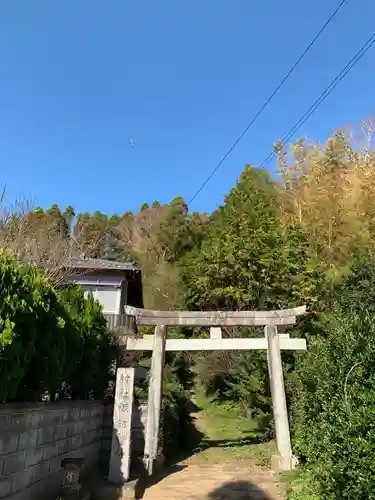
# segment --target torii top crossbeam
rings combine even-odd
[[[278,325],[292,325],[296,323],[296,317],[306,314],[306,306],[303,306],[290,309],[265,311],[160,311],[144,309],[140,309],[130,306],[125,306],[125,315],[135,317],[137,325],[145,325],[149,326],[153,325],[176,326],[190,326],[194,327],[207,326],[255,326]]]
[[[292,325],[296,323],[296,317],[302,315],[306,312],[306,306],[291,309],[267,311],[209,311],[205,312],[199,311],[162,311],[139,309],[126,305],[125,311],[127,318],[133,318],[133,330],[138,325],[162,327],[174,326],[207,327],[231,327],[262,326],[266,327],[282,325]],[[221,333],[219,338],[201,339],[166,339],[165,351],[196,351],[219,350],[259,350],[268,349],[267,337],[259,338],[221,338]],[[127,337],[122,339],[122,344],[128,351],[152,351],[154,345],[153,336],[146,336],[142,338]],[[279,335],[280,346],[281,350],[306,350],[306,339],[291,339],[288,335]]]

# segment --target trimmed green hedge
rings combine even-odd
[[[111,338],[99,305],[91,298],[85,299],[82,290],[74,287],[58,293],[50,283],[37,269],[26,266],[16,261],[11,254],[0,250],[0,401],[31,401],[40,400],[45,394],[75,397],[99,397],[108,386],[109,375],[111,363]]]

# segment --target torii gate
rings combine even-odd
[[[267,350],[267,355],[278,456],[278,466],[280,470],[291,470],[295,465],[295,459],[292,454],[281,354],[281,350],[306,350],[306,340],[290,338],[288,334],[278,334],[277,326],[294,325],[297,317],[306,313],[306,306],[290,309],[270,311],[204,312],[178,311],[159,311],[139,309],[126,305],[125,310],[128,330],[134,334],[137,330],[136,325],[155,326],[155,334],[139,338],[132,336],[121,339],[121,344],[127,351],[152,351],[152,360],[149,380],[147,426],[145,439],[144,460],[148,474],[152,473],[157,456],[163,382],[165,351],[249,350]],[[128,480],[130,468],[131,434],[131,423],[134,377],[134,368],[117,367],[114,422],[109,479],[111,483],[122,484]],[[167,326],[210,327],[210,339],[167,339]],[[257,338],[221,338],[221,327],[240,327],[264,326],[265,337]]]

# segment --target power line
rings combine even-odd
[[[188,207],[204,188],[230,154],[257,119],[281,88],[297,67],[320,36],[325,30],[340,10],[348,0],[341,0],[338,6],[311,41],[281,81],[270,96],[264,103],[252,119],[220,161],[193,196],[188,203]]]
[[[291,138],[301,127],[307,120],[319,107],[343,79],[367,52],[375,42],[375,31],[372,35],[358,51],[324,91],[320,95],[305,113],[300,118],[284,137],[281,141],[281,143],[287,143]],[[276,152],[273,150],[258,167],[261,168],[268,164]]]

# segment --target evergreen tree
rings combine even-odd
[[[226,198],[223,206],[213,213],[208,224],[201,245],[185,258],[181,267],[181,277],[185,290],[185,302],[190,309],[201,310],[256,310],[285,308],[300,305],[309,293],[309,271],[307,267],[307,251],[305,239],[298,229],[286,229],[281,223],[279,207],[281,194],[278,187],[265,172],[247,165],[236,186]],[[259,417],[265,421],[269,420],[270,406],[268,372],[265,352],[227,353],[214,352],[201,358],[198,364],[200,377],[209,392],[216,393],[218,397],[238,402],[245,412]],[[254,329],[226,329],[226,335],[263,336],[265,332]],[[286,361],[293,366],[293,356]]]
[[[281,224],[278,207],[280,203],[280,196],[277,186],[270,179],[266,172],[247,166],[236,186],[225,199],[225,204],[213,214],[200,247],[189,255],[182,268],[182,280],[186,289],[186,303],[191,309],[240,310],[273,309],[296,305],[300,298],[300,290],[305,281],[306,247],[301,234],[296,229],[287,231]]]

